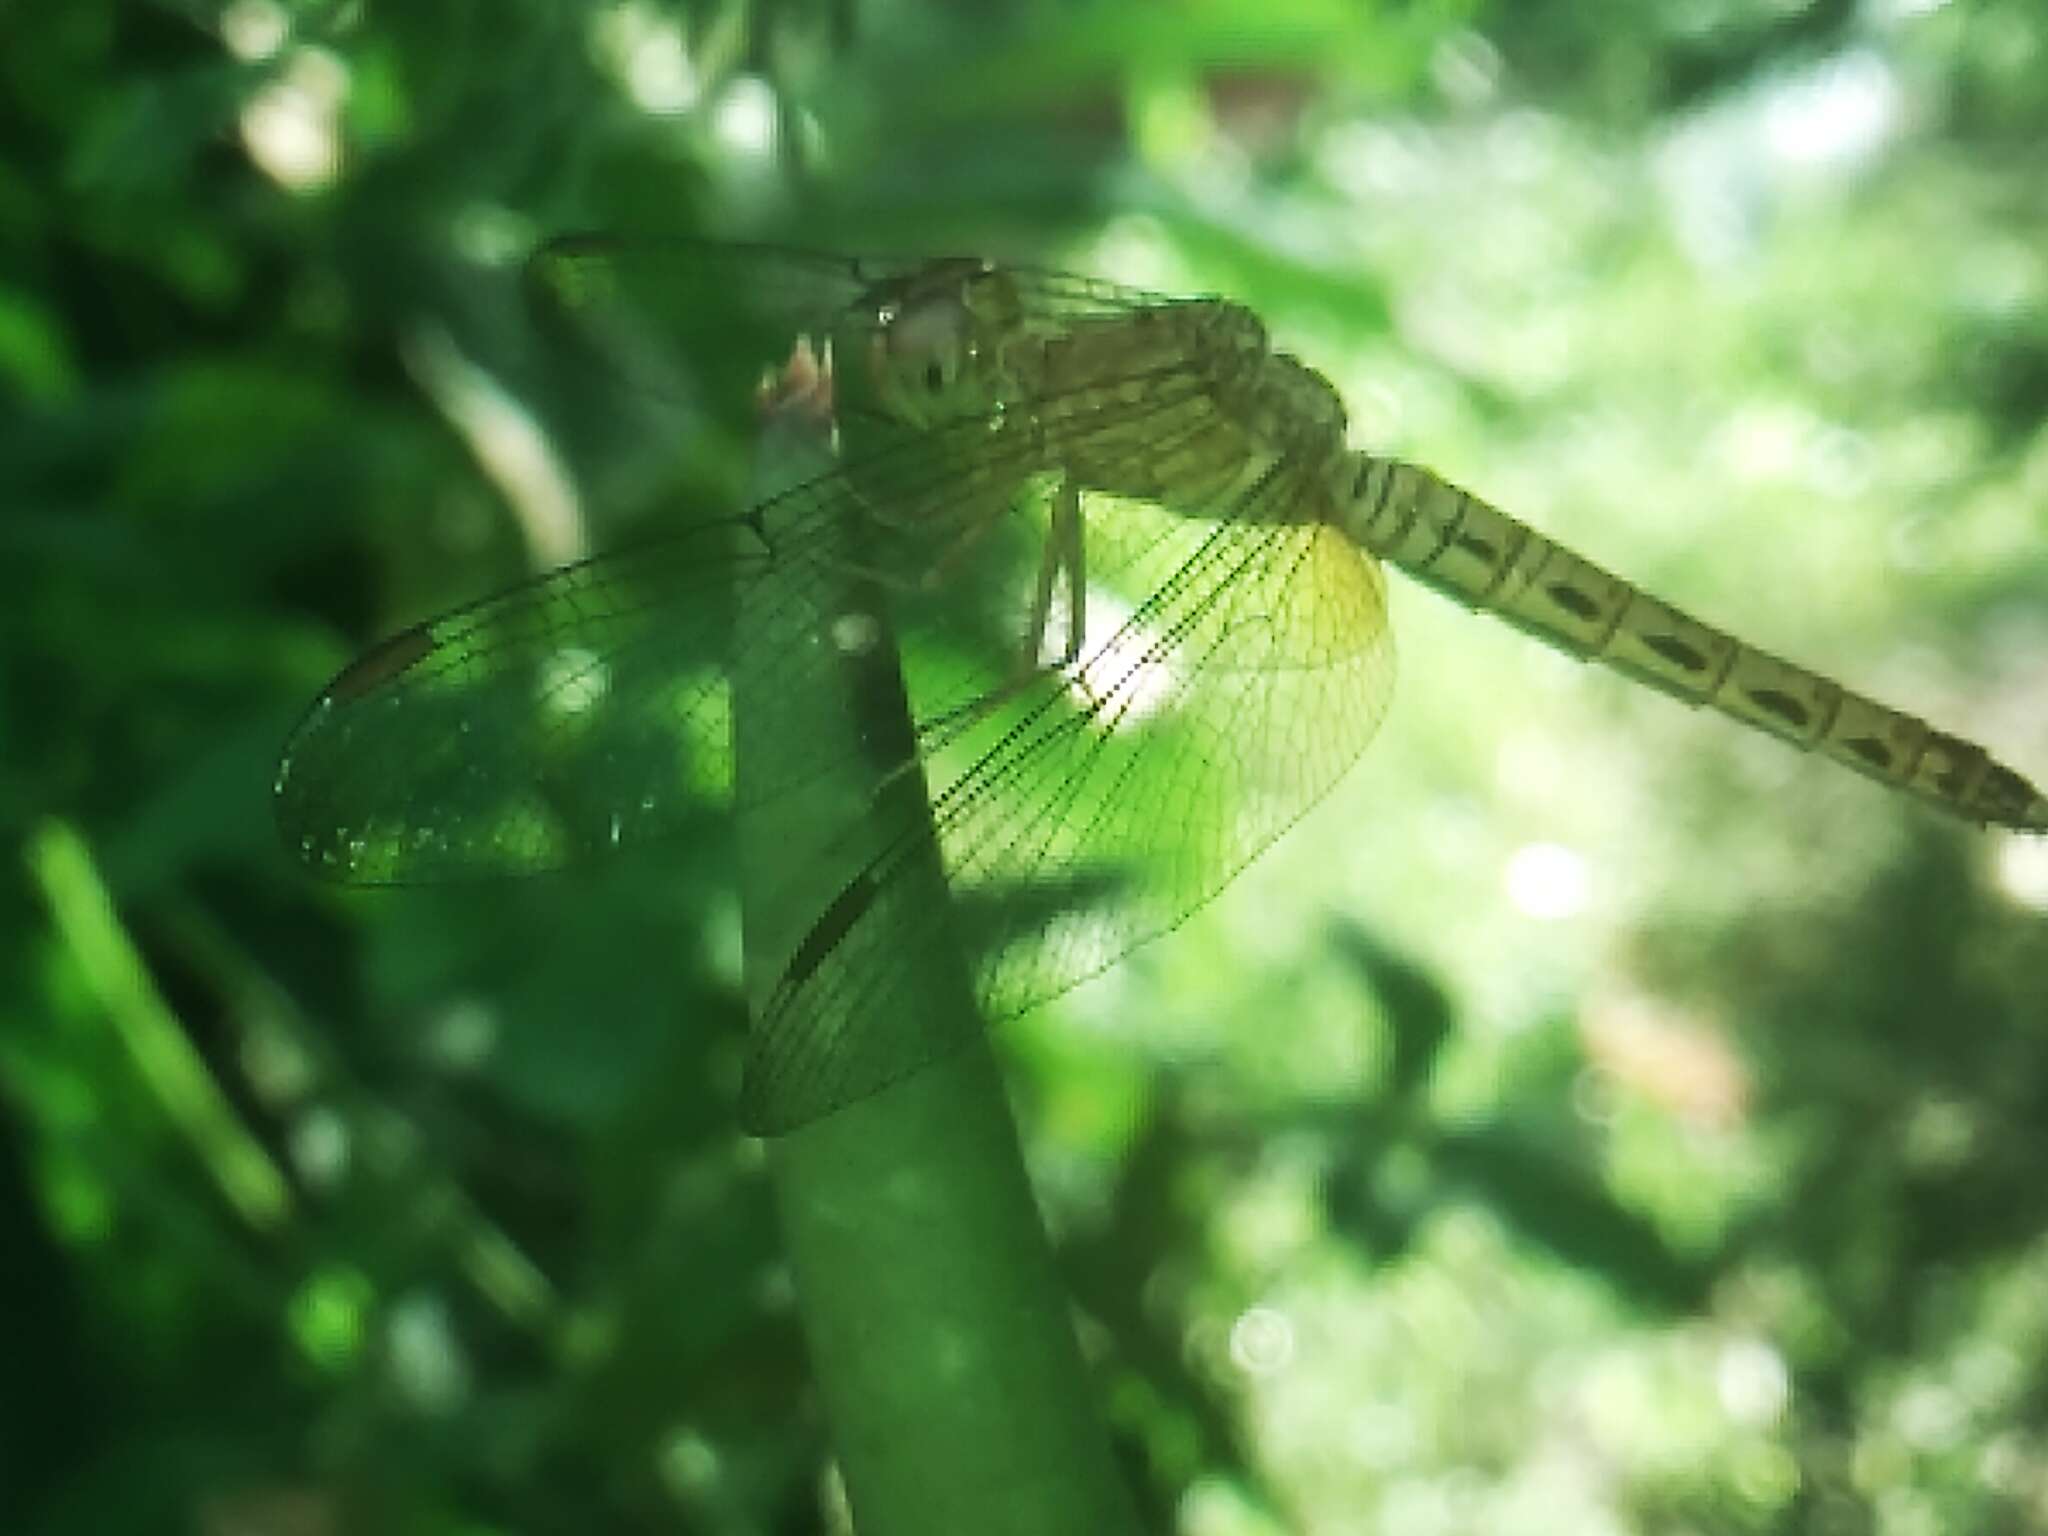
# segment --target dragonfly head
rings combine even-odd
[[[893,417],[919,427],[986,414],[998,406],[1004,388],[981,288],[998,278],[983,268],[944,282],[921,283],[883,307],[870,347],[871,378],[883,406]]]

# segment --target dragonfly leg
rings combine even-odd
[[[1079,481],[1066,476],[1055,497],[1021,645],[1009,676],[974,700],[925,721],[922,728],[940,741],[972,726],[1049,673],[1061,672],[1080,658],[1085,636],[1084,528],[1080,512]],[[1049,659],[1045,653],[1045,634],[1051,622],[1053,596],[1065,572],[1066,625],[1063,651]],[[963,537],[963,541],[977,535],[972,528]]]
[[[1078,660],[1084,642],[1085,620],[1084,541],[1077,480],[1069,475],[1063,479],[1052,506],[1050,525],[1042,553],[1018,672],[1028,677],[1042,669],[1061,670]],[[1054,590],[1063,571],[1065,575],[1066,636],[1063,651],[1048,661],[1045,656],[1045,633],[1050,622]]]

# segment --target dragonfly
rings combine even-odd
[[[907,825],[851,808],[840,829],[793,852],[830,895],[777,959],[750,1035],[740,1118],[762,1135],[792,1130],[924,1068],[951,1047],[887,1030],[891,978],[925,943],[962,945],[983,1016],[1008,1018],[1103,971],[1207,902],[1344,776],[1378,731],[1395,679],[1385,566],[1555,646],[1985,826],[2048,832],[2048,797],[1984,749],[1682,612],[1419,465],[1349,447],[1337,391],[1231,300],[1161,296],[1082,276],[967,257],[884,260],[698,241],[577,234],[543,243],[525,273],[541,319],[598,348],[620,376],[659,392],[693,361],[760,368],[799,340],[831,368],[839,450],[822,471],[734,516],[684,519],[652,544],[575,563],[397,632],[346,667],[319,694],[283,748],[273,798],[285,841],[313,871],[348,884],[403,885],[522,875],[702,833],[706,806],[767,813],[833,772],[836,751],[797,741],[734,772],[734,700],[773,694],[793,670],[894,637],[911,728],[876,783],[920,774],[930,814]],[[876,908],[934,853],[954,898],[872,921]]]

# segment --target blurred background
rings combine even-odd
[[[677,497],[735,483],[740,448],[654,439],[551,369],[517,298],[519,258],[562,228],[658,228],[872,251],[971,250],[1243,300],[1346,394],[1358,443],[1421,460],[1676,603],[2048,773],[2048,14],[2030,0],[1507,0],[755,5],[71,0],[9,11],[0,65],[0,1188],[0,1521],[9,1533],[810,1533],[844,1528],[756,1145],[736,1133],[738,917],[716,848],[586,877],[376,896],[316,885],[277,846],[266,801],[277,745],[317,686],[372,638],[538,568],[656,531]],[[1378,741],[1325,805],[1175,935],[1001,1033],[1000,1045],[1105,1411],[1151,1528],[1197,1536],[1481,1533],[2018,1532],[2048,1523],[2048,848],[1951,824],[1851,775],[1564,659],[1392,577],[1403,676]]]

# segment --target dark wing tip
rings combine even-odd
[[[272,786],[272,812],[281,838],[306,868],[323,878],[350,884],[387,883],[356,867],[360,840],[351,840],[335,822],[322,779],[322,759],[331,756],[326,733],[337,728],[335,713],[376,694],[431,654],[435,640],[429,624],[418,624],[391,635],[352,660],[321,689],[283,744]]]
[[[419,624],[399,632],[376,644],[347,665],[327,684],[318,697],[318,703],[346,703],[370,694],[417,663],[432,649],[434,639],[429,625]]]

